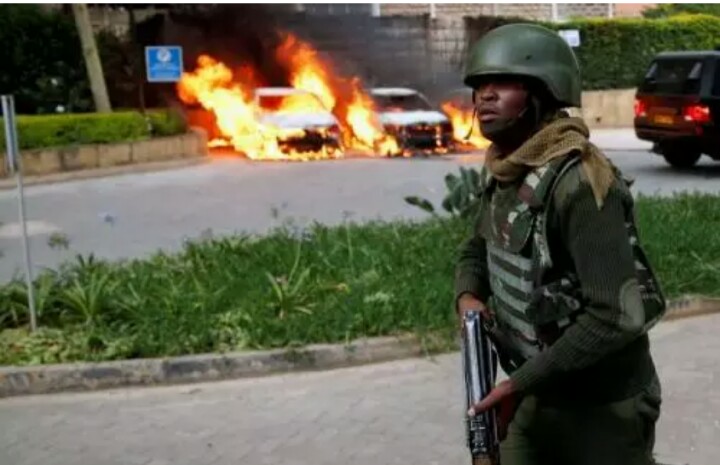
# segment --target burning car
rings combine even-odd
[[[434,109],[425,96],[416,90],[407,88],[395,88],[383,87],[370,90],[379,119],[386,132],[396,139],[401,149],[405,152],[423,151],[428,152],[445,152],[453,148],[454,143],[452,123],[446,115]]]
[[[397,141],[391,134],[387,134],[375,110],[374,102],[358,77],[338,74],[331,63],[320,58],[313,46],[287,33],[276,49],[274,58],[279,66],[287,71],[287,87],[267,87],[260,84],[271,80],[261,70],[247,63],[231,66],[207,54],[198,55],[196,68],[184,72],[176,87],[178,97],[196,124],[208,129],[210,147],[227,147],[254,160],[316,160],[344,156],[345,151],[355,155],[372,157],[398,153]]]
[[[261,149],[263,153],[297,154],[304,158],[316,154],[321,158],[331,158],[342,155],[340,124],[330,110],[325,107],[318,96],[305,90],[288,87],[262,87],[255,89],[254,100],[262,145]]]

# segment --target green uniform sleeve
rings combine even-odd
[[[626,203],[632,201],[630,193],[618,183],[611,187],[602,209],[598,209],[591,188],[581,177],[578,171],[573,172],[577,181],[574,188],[565,191],[563,199],[557,206],[557,228],[570,260],[579,278],[582,294],[588,303],[586,309],[552,346],[528,361],[515,371],[511,376],[517,390],[523,392],[531,392],[541,383],[550,379],[553,375],[582,369],[590,366],[632,341],[642,333],[644,320],[644,311],[636,274],[634,257],[626,228]]]
[[[455,302],[463,293],[469,293],[477,298],[485,304],[490,296],[490,285],[489,285],[486,253],[486,245],[484,240],[479,234],[473,234],[473,236],[466,240],[461,246],[456,267],[455,280]]]

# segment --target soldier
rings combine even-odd
[[[581,106],[581,83],[578,63],[572,50],[556,32],[535,25],[515,24],[498,28],[485,35],[470,51],[464,83],[473,89],[473,99],[483,135],[491,141],[481,175],[481,191],[474,233],[462,247],[456,270],[456,302],[459,313],[478,309],[483,315],[502,367],[509,377],[499,383],[482,402],[470,408],[469,415],[498,407],[502,465],[644,465],[653,463],[654,430],[660,413],[660,385],[649,349],[648,330],[665,312],[665,301],[637,236],[629,182],[588,139],[589,131],[582,119],[569,116],[566,109]]]

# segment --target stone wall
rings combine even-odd
[[[435,4],[435,14],[437,18],[460,18],[467,16],[487,15],[516,17],[537,20],[553,20],[553,8],[551,4],[524,3],[494,3],[460,4]],[[557,3],[556,8],[557,19],[561,20],[576,17],[607,17],[614,12],[614,4],[602,3]],[[382,4],[381,9],[382,16],[403,15],[421,15],[430,14],[431,8],[429,4],[397,3],[399,4]],[[629,8],[627,11],[636,11]]]
[[[39,176],[63,172],[94,169],[136,164],[174,160],[178,159],[203,157],[208,154],[207,137],[204,131],[194,129],[187,133],[176,136],[155,138],[147,140],[127,143],[101,144],[92,144],[67,147],[27,150],[21,151],[22,169],[23,174],[29,176]],[[0,177],[6,177],[4,154],[0,165]]]
[[[632,127],[634,118],[634,105],[636,89],[621,89],[619,90],[595,91],[584,92],[582,99],[583,103],[582,116],[590,127],[605,128],[611,128]]]
[[[441,18],[433,20],[426,16],[367,17],[348,15],[335,16],[289,16],[281,21],[281,25],[314,45],[321,53],[326,55],[344,74],[362,77],[367,86],[406,86],[415,87],[429,93],[439,86],[444,87],[460,85],[460,72],[466,49],[466,30],[462,19],[452,18]]]
[[[435,14],[437,18],[461,18],[465,16],[492,15],[495,13],[494,7],[500,4],[480,3],[470,3],[466,4],[454,3],[441,4],[435,4]],[[380,10],[382,16],[405,15],[429,15],[431,12],[431,6],[427,4],[397,3],[382,4]]]

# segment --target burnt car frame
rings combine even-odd
[[[272,129],[272,133],[278,146],[283,153],[321,153],[327,156],[339,155],[342,151],[340,124],[330,110],[325,107],[318,96],[310,92],[289,87],[261,87],[254,90],[254,101],[258,114],[258,120],[265,126]],[[289,112],[277,111],[283,100],[295,96],[311,99],[314,103],[314,111],[300,112],[295,111]]]
[[[447,151],[454,149],[453,127],[447,115],[435,109],[425,96],[415,89],[400,87],[376,87],[369,90],[374,103],[377,115],[386,132],[396,138],[402,153],[432,152]]]

